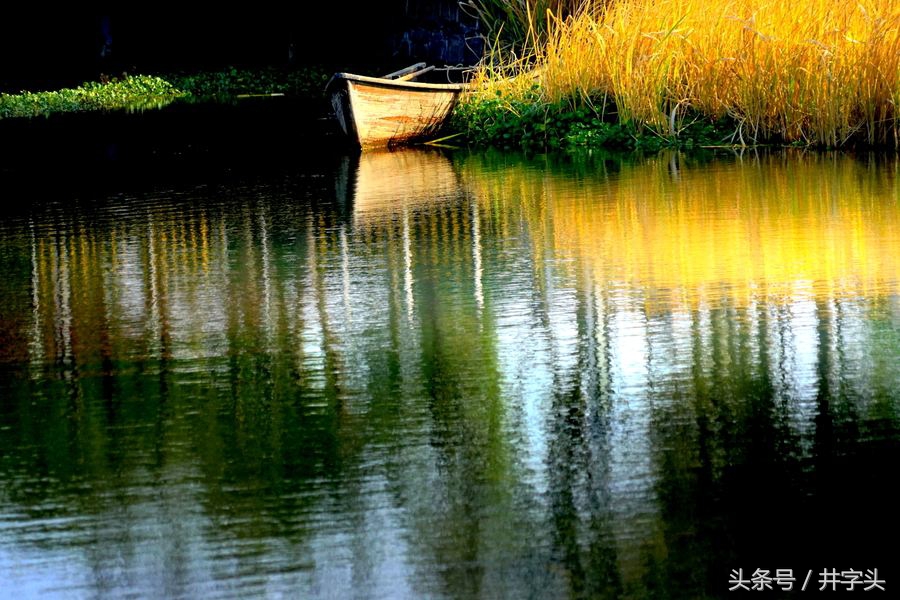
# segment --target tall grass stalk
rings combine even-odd
[[[493,83],[469,101],[500,95],[550,104],[564,102],[582,106],[604,96],[612,101],[620,119],[669,137],[677,135],[687,115],[704,115],[714,120],[729,116],[735,124],[734,142],[778,142],[833,146],[857,142],[875,145],[900,146],[898,102],[900,98],[900,4],[894,0],[863,0],[851,3],[835,0],[655,0],[614,0],[599,11],[591,5],[567,15],[548,11],[544,38],[531,45],[527,58],[517,57],[514,65],[494,54],[480,77]],[[501,81],[515,65],[528,64],[529,68]]]
[[[547,33],[547,15],[567,16],[586,9],[599,12],[608,0],[462,0],[459,4],[462,9],[470,14],[479,18],[486,30],[487,37],[492,41],[502,40],[506,49],[521,51],[535,42],[543,42]]]

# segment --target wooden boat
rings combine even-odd
[[[465,89],[465,84],[449,83],[428,83],[413,80],[435,69],[418,63],[380,78],[344,73],[336,73],[325,88],[331,97],[333,107],[341,127],[348,136],[364,149],[412,143],[434,137],[453,109],[461,92]]]

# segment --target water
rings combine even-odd
[[[58,176],[34,177],[35,167],[9,166],[0,181],[7,204],[0,234],[0,597],[437,597],[728,597],[732,569],[769,569],[792,569],[796,594],[810,568],[809,592],[818,590],[821,570],[877,569],[889,590],[899,584],[893,544],[900,530],[893,476],[900,450],[900,165],[895,158],[790,154],[692,159],[679,155],[553,159],[489,153],[410,151],[352,156],[330,147],[314,154],[259,152],[265,134],[245,131],[238,144],[191,151],[183,137],[142,150],[142,140],[97,152]]]

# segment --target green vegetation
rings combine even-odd
[[[321,95],[329,75],[321,66],[289,70],[273,68],[251,69],[229,68],[219,71],[188,74],[182,73],[159,76],[128,75],[101,82],[88,82],[76,88],[68,88],[55,91],[34,92],[24,91],[18,94],[0,94],[0,118],[36,117],[59,113],[129,109],[134,110],[162,107],[177,99],[192,101],[229,101],[242,95],[261,95],[277,93],[306,98],[314,98]]]
[[[185,74],[180,73],[163,76],[177,88],[186,92],[188,99],[202,101],[214,100],[218,101],[229,100],[240,95],[251,95],[280,93],[298,97],[313,98],[321,95],[331,73],[320,66],[291,69],[281,69],[272,67],[260,69],[241,69],[233,67],[218,71]]]
[[[89,111],[98,110],[141,109],[162,106],[186,94],[160,77],[146,76],[126,76],[121,79],[115,79],[105,83],[95,82],[88,82],[79,87],[43,92],[23,92],[19,94],[0,94],[0,118],[47,116],[54,113]]]
[[[633,150],[653,151],[668,147],[686,149],[721,145],[733,139],[733,124],[727,119],[713,121],[695,113],[673,136],[661,135],[637,122],[619,120],[615,105],[601,98],[578,105],[563,101],[544,103],[536,93],[529,97],[504,99],[501,92],[496,97],[464,102],[456,107],[449,125],[450,129],[459,133],[471,144],[481,146],[493,146],[505,149],[522,149],[528,151],[559,150],[574,151],[600,149]]]

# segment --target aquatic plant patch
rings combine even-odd
[[[313,98],[324,96],[324,88],[331,74],[322,66],[310,66],[306,67],[286,69],[273,67],[252,69],[232,67],[217,71],[208,71],[193,73],[179,73],[163,75],[165,79],[188,95],[190,99],[202,101],[213,100],[228,100],[241,95],[285,94],[296,97]]]
[[[0,94],[0,118],[29,117],[47,116],[54,113],[127,109],[139,109],[157,107],[167,104],[186,94],[160,77],[138,75],[140,76],[127,76],[107,82],[88,82],[77,88],[67,88],[55,91],[31,92],[23,92],[19,94]]]

